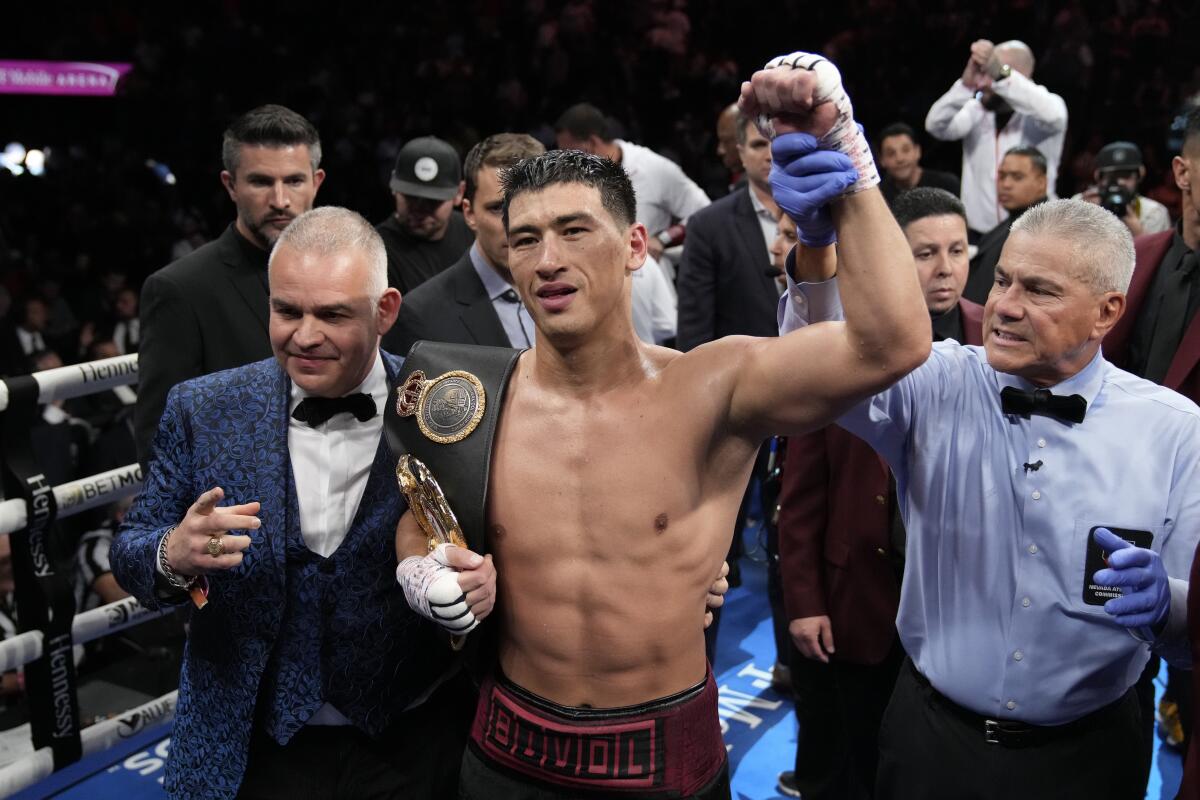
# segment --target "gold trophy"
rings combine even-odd
[[[439,544],[447,543],[468,549],[465,537],[454,513],[450,507],[441,488],[424,463],[408,454],[399,457],[396,473],[399,486],[405,496],[417,522],[427,537],[428,549],[431,553]],[[451,647],[455,650],[460,650],[465,641],[465,635],[451,635]]]

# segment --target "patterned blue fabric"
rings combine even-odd
[[[191,615],[165,787],[176,798],[229,798],[235,795],[242,778],[258,700],[265,727],[278,741],[287,741],[326,699],[368,734],[378,734],[449,665],[450,653],[431,625],[410,610],[395,580],[394,529],[405,506],[394,480],[395,461],[382,439],[358,512],[343,544],[327,559],[295,552],[291,571],[287,561],[288,540],[301,542],[298,510],[287,444],[288,378],[273,359],[183,382],[171,390],[155,441],[156,457],[144,487],[130,511],[111,549],[112,569],[119,583],[151,609],[163,602],[155,593],[155,551],[162,535],[181,520],[198,495],[219,484],[225,491],[224,505],[260,501],[262,526],[250,534],[252,542],[240,567],[211,575],[209,605]],[[402,361],[384,352],[389,384],[394,384]]]

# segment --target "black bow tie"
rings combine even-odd
[[[1078,394],[1066,396],[1055,395],[1047,389],[1038,389],[1031,391],[1020,390],[1014,387],[1005,387],[1001,392],[1002,411],[1006,414],[1014,414],[1029,418],[1031,414],[1036,414],[1053,417],[1066,422],[1081,423],[1084,419],[1087,406],[1086,400]]]
[[[303,399],[292,413],[292,417],[313,427],[320,425],[336,414],[344,412],[353,414],[359,421],[365,421],[375,416],[377,412],[376,404],[369,394],[358,393],[342,397],[330,398],[311,396]]]

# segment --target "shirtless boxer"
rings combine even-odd
[[[924,361],[930,348],[928,319],[909,248],[876,187],[878,179],[833,65],[807,55],[796,69],[790,56],[745,83],[741,102],[746,113],[773,113],[776,139],[775,197],[798,222],[807,244],[830,244],[836,226],[846,323],[815,326],[781,338],[727,337],[684,354],[639,342],[631,324],[630,281],[646,257],[646,229],[634,221],[634,194],[620,166],[576,151],[557,151],[519,163],[505,175],[505,217],[514,283],[537,324],[537,346],[521,355],[511,379],[495,441],[487,508],[490,544],[498,573],[499,671],[483,685],[470,748],[464,758],[461,798],[574,798],[601,795],[716,798],[729,796],[727,766],[716,709],[717,691],[705,658],[702,618],[705,594],[724,557],[743,490],[761,441],[770,434],[798,434],[826,424],[857,400],[884,388]],[[425,535],[402,524],[405,553],[423,553]],[[837,196],[830,223],[814,210]],[[831,258],[830,248],[812,247],[813,258]],[[825,131],[818,141],[795,130]]]

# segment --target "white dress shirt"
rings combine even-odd
[[[642,268],[632,273],[632,315],[634,328],[638,338],[649,344],[657,344],[675,336],[677,328],[677,298],[662,268],[654,258],[648,254]]]
[[[999,203],[996,190],[997,169],[1006,151],[1016,146],[1031,146],[1037,148],[1047,160],[1047,194],[1052,200],[1068,121],[1068,112],[1064,99],[1015,71],[1006,78],[993,83],[993,92],[1008,103],[1014,112],[1003,129],[996,131],[996,114],[986,109],[960,78],[929,110],[925,123],[927,131],[941,141],[963,140],[961,198],[966,208],[968,224],[975,231],[986,233],[1008,216]]]
[[[769,254],[776,238],[778,221],[769,209],[762,202],[752,187],[747,188],[754,212],[761,229],[768,254]]]
[[[674,220],[686,221],[693,213],[709,205],[711,201],[700,187],[685,174],[679,165],[646,147],[617,139],[622,154],[621,163],[635,191],[637,220],[645,225],[649,234],[653,236],[669,227]]]
[[[29,356],[35,353],[46,349],[45,343],[40,333],[36,331],[28,331],[18,325],[15,330],[22,349],[25,355]]]
[[[530,315],[515,290],[485,259],[476,241],[469,251],[471,262],[479,277],[505,332],[511,347],[519,349],[533,347],[535,343],[536,328]]]
[[[361,500],[381,439],[388,388],[382,357],[378,355],[366,380],[346,394],[367,393],[376,402],[377,415],[361,423],[353,414],[339,413],[314,428],[289,416],[288,446],[297,495],[301,534],[307,547],[324,558],[333,554],[345,538]],[[350,725],[349,719],[327,702],[307,721],[309,725]],[[290,412],[309,394],[293,383],[291,387]]]

